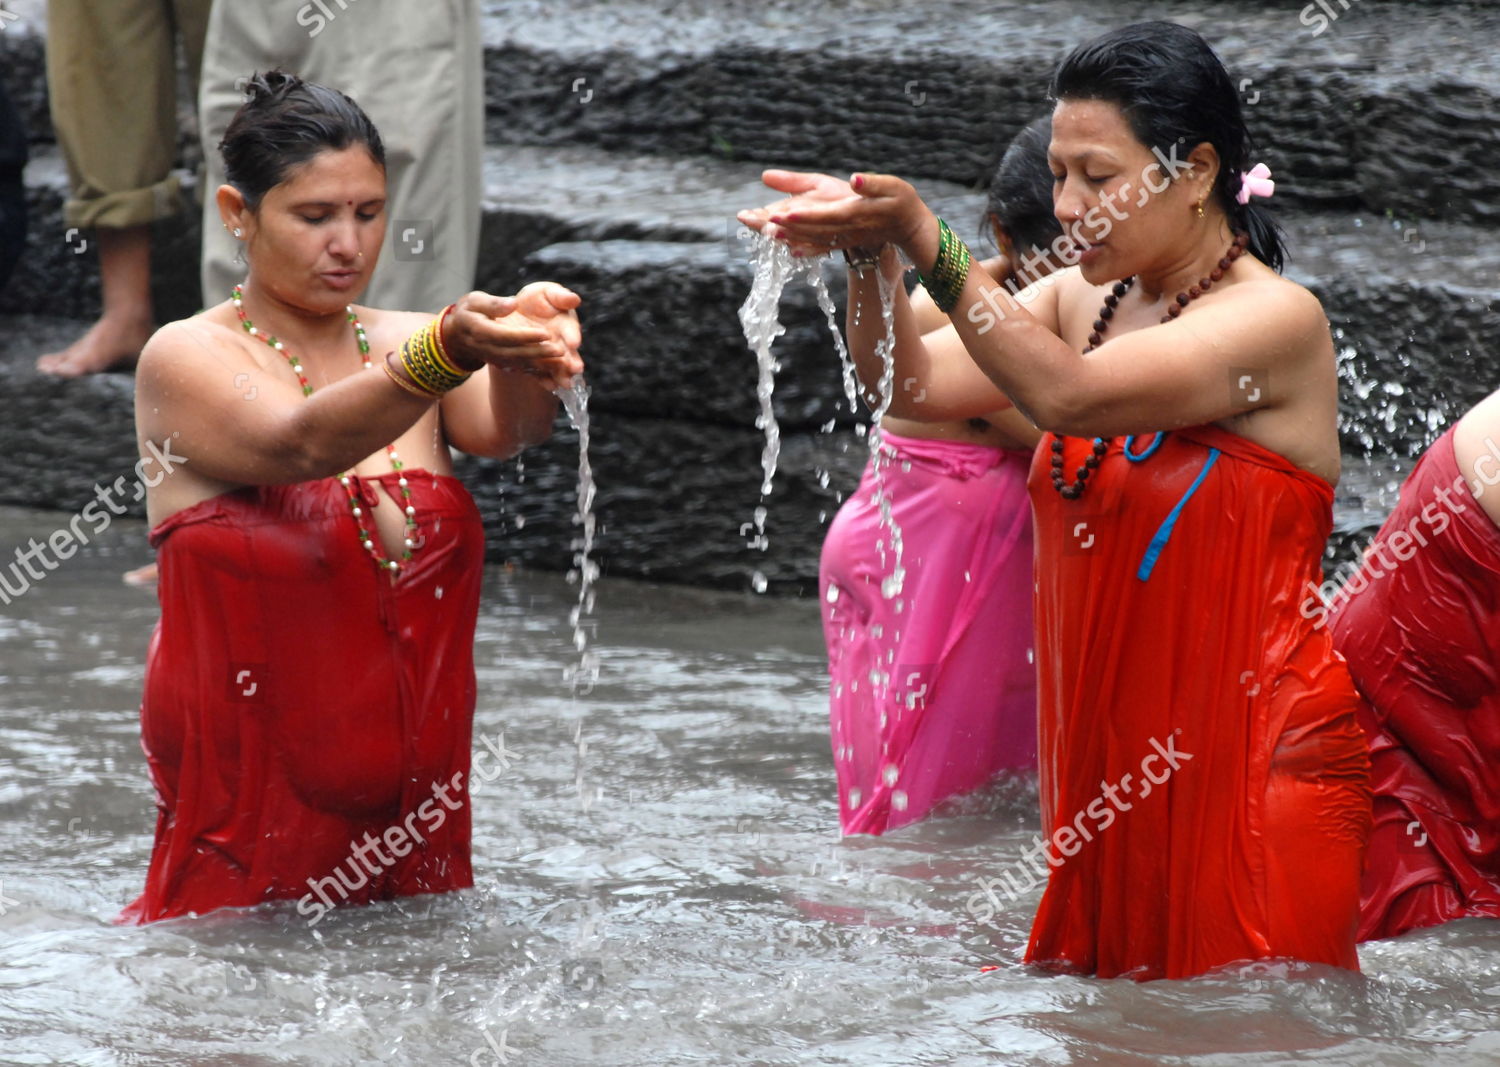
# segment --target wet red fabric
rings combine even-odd
[[[422,541],[397,581],[378,571],[360,544],[346,495],[336,479],[236,490],[175,513],[150,533],[159,554],[161,618],[150,641],[142,706],[143,744],[158,797],[157,830],[145,890],[118,921],[143,922],[278,899],[299,899],[298,910],[316,922],[330,906],[471,886],[467,784],[475,693],[473,643],[483,559],[483,530],[474,503],[457,479],[408,470]],[[352,480],[368,507],[394,508],[398,474]]]
[[[1401,490],[1400,501],[1372,544],[1361,566],[1332,600],[1332,630],[1362,696],[1361,722],[1370,737],[1376,814],[1363,889],[1360,940],[1383,938],[1462,917],[1500,918],[1500,675],[1500,532],[1473,496],[1457,467],[1451,429],[1425,453]]]
[[[1064,500],[1051,486],[1051,437],[1038,448],[1029,483],[1036,522],[1038,659],[1041,713],[1040,776],[1045,839],[1035,861],[1050,869],[1025,958],[1050,969],[1143,979],[1190,977],[1236,961],[1281,957],[1358,968],[1354,938],[1361,858],[1371,816],[1365,741],[1355,719],[1356,693],[1328,632],[1299,610],[1308,583],[1320,580],[1320,557],[1331,526],[1332,491],[1327,483],[1252,442],[1213,426],[1164,434],[1156,451],[1139,463],[1127,461],[1117,438],[1079,500]],[[1147,577],[1142,566],[1180,503],[1180,511]],[[1067,470],[1081,466],[1091,441],[1067,442]],[[1133,442],[1137,455],[1149,451],[1149,437]]]

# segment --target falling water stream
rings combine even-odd
[[[567,577],[578,584],[578,597],[569,614],[573,646],[579,661],[563,670],[574,701],[591,693],[598,681],[600,665],[598,654],[592,647],[584,620],[593,614],[595,596],[593,586],[600,570],[592,558],[597,519],[593,510],[596,489],[590,459],[589,388],[581,374],[557,394],[578,436],[578,480],[576,496],[577,512],[573,521],[580,527],[580,534],[574,541],[573,569]],[[586,778],[588,743],[585,737],[582,717],[574,722],[574,783],[579,805],[585,813],[591,808],[598,791]]]
[[[773,405],[775,374],[780,367],[770,351],[776,339],[786,332],[779,319],[779,301],[787,283],[802,276],[812,289],[827,321],[843,371],[843,384],[851,413],[857,410],[858,394],[855,366],[837,322],[835,305],[820,271],[820,259],[794,259],[784,245],[757,233],[752,240],[752,285],[739,313],[746,340],[757,358],[759,412],[756,423],[766,436],[762,456],[763,476],[760,501],[753,514],[753,524],[746,523],[741,532],[755,529],[748,547],[767,551],[765,500],[771,493],[780,450],[780,432]],[[881,274],[879,278],[884,337],[875,347],[883,369],[878,385],[879,402],[873,410],[870,430],[866,435],[875,477],[875,497],[890,546],[890,570],[882,583],[882,595],[889,599],[899,597],[905,580],[902,533],[893,515],[883,473],[888,460],[882,448],[881,421],[892,404],[894,379],[894,283]],[[755,592],[764,592],[769,583],[759,569],[751,577]]]
[[[589,455],[590,433],[588,406],[590,390],[581,374],[573,378],[568,387],[558,390],[557,394],[578,436],[578,456],[577,513],[572,521],[580,527],[580,536],[573,541],[575,570],[569,572],[569,579],[578,581],[578,599],[569,616],[573,631],[573,644],[579,655],[579,662],[565,671],[565,678],[575,695],[589,692],[598,679],[599,663],[597,653],[591,650],[584,619],[592,615],[594,607],[593,585],[599,574],[598,566],[591,557],[596,533],[596,517],[593,510],[596,489]]]

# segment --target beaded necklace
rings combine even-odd
[[[1055,434],[1051,447],[1051,479],[1056,491],[1066,499],[1076,499],[1082,495],[1088,478],[1099,466],[1109,447],[1109,441],[1095,437],[1091,453],[1076,471],[1076,480],[1069,484],[1064,473],[1064,451],[1066,437]],[[1209,290],[1219,281],[1248,247],[1249,234],[1237,230],[1234,242],[1209,275],[1177,295],[1160,321],[1164,324],[1176,319],[1189,304]],[[1133,276],[1115,284],[1110,294],[1106,296],[1082,354],[1087,355],[1100,345],[1121,299],[1136,282]],[[1137,461],[1145,458],[1161,443],[1160,434],[1147,453],[1127,457]],[[1127,439],[1127,454],[1131,443]]]
[[[235,285],[231,293],[232,302],[240,322],[247,334],[260,340],[285,357],[301,385],[304,396],[311,396],[315,389],[306,376],[299,358],[286,350],[284,344],[275,337],[259,330],[248,318],[243,308],[243,290],[241,285]],[[418,529],[415,510],[407,478],[402,473],[404,466],[394,446],[389,444],[386,448],[393,471],[399,474],[398,485],[401,491],[405,521],[403,562],[410,562],[415,548]],[[382,555],[371,530],[366,528],[360,496],[351,492],[348,498],[352,514],[356,522],[360,541],[380,569],[388,571],[393,582],[401,571],[401,563]],[[367,336],[351,305],[346,305],[346,317],[354,331],[364,368],[372,369]],[[347,471],[339,477],[340,485],[349,492],[353,471]]]

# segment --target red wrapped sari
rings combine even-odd
[[[467,785],[475,691],[473,643],[483,559],[483,531],[474,503],[457,479],[407,470],[422,541],[394,584],[360,548],[346,493],[336,479],[240,489],[172,514],[150,533],[159,552],[161,618],[150,642],[142,707],[143,744],[158,797],[158,825],[145,890],[118,921],[143,922],[278,899],[299,899],[298,910],[316,922],[330,906],[471,886]],[[394,506],[397,474],[350,480],[368,508]]]
[[[1332,488],[1275,453],[1217,427],[1203,426],[1125,442],[1139,461],[1128,460],[1117,438],[1079,500],[1063,500],[1050,483],[1051,437],[1038,448],[1029,483],[1036,520],[1041,788],[1048,882],[1033,928],[1026,959],[1047,967],[1108,977],[1181,978],[1239,961],[1283,956],[1357,969],[1354,939],[1361,859],[1371,817],[1365,741],[1355,719],[1356,692],[1328,634],[1300,609],[1308,583],[1320,580],[1320,556],[1331,525]],[[1078,467],[1092,442],[1069,441],[1066,470]]]
[[[1360,719],[1370,738],[1376,816],[1363,890],[1360,940],[1383,938],[1462,917],[1500,918],[1500,666],[1500,531],[1475,499],[1457,466],[1451,429],[1426,452],[1402,488],[1399,503],[1371,545],[1361,567],[1334,599],[1331,629],[1363,698]]]

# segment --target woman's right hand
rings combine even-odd
[[[581,336],[575,311],[581,300],[575,293],[556,283],[544,282],[526,286],[514,297],[502,297],[478,291],[467,294],[456,303],[443,324],[443,342],[456,358],[471,366],[482,362],[500,370],[526,373],[554,386],[565,385],[584,370],[578,352]]]

